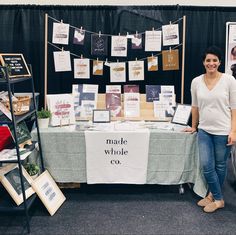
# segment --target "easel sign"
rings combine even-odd
[[[191,105],[179,104],[177,104],[177,106],[171,122],[173,123],[187,126],[191,113]]]
[[[31,75],[31,74],[25,61],[23,54],[10,54],[6,53],[8,54],[0,54],[0,61],[2,66],[8,66],[10,67],[10,71],[9,78],[27,77],[30,77]]]

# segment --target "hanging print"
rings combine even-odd
[[[144,79],[144,61],[130,61],[128,62],[129,66],[129,81],[145,80]]]
[[[111,39],[111,56],[122,57],[126,57],[127,55],[127,37],[125,36],[112,36]]]
[[[53,26],[52,43],[59,44],[63,44],[68,45],[69,37],[69,24],[59,23],[55,23],[54,21]]]
[[[90,72],[89,74],[90,68],[90,62],[89,64],[90,60],[88,59],[74,59],[74,78],[76,78],[89,79],[90,77]]]

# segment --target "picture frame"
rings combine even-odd
[[[187,127],[188,123],[191,113],[191,105],[181,104],[177,104],[174,114],[172,118],[171,123],[183,125],[186,125]]]
[[[35,191],[47,209],[51,216],[53,216],[66,199],[62,192],[59,188],[54,180],[50,174],[46,169],[45,171],[32,182],[32,186]]]
[[[12,79],[10,78],[26,77],[30,77],[31,75],[30,71],[24,58],[23,54],[18,54],[2,53],[4,54],[0,54],[0,62],[2,66],[8,66],[10,67],[10,71],[9,78]]]
[[[95,109],[94,108],[93,113],[92,119],[93,123],[109,123],[111,121],[111,117],[110,110],[106,109]]]
[[[20,175],[19,166],[16,164],[9,164],[0,171],[4,173],[3,174],[1,178],[1,182],[2,184],[10,195],[17,205],[18,206],[23,203],[23,195],[21,186]],[[24,168],[25,167],[21,166],[22,170],[23,183],[24,183],[26,199],[30,197],[31,195],[35,193],[35,192],[31,186],[31,184],[33,180]]]

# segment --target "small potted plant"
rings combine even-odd
[[[51,116],[51,112],[48,110],[42,108],[40,111],[37,111],[37,115],[38,119],[39,128],[47,128],[49,124],[49,120]]]
[[[27,163],[24,167],[29,175],[34,179],[37,178],[38,174],[39,174],[40,169],[38,165],[34,163]]]

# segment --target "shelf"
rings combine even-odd
[[[25,150],[28,150],[24,153],[21,153],[21,157],[20,161],[22,162],[32,154],[34,150],[36,150],[38,147],[38,142],[36,141],[32,141],[32,143],[29,148],[25,148]],[[18,160],[16,155],[16,158],[11,160],[0,160],[0,163],[18,163]]]
[[[25,211],[24,204],[24,203],[18,206],[16,204],[11,198],[8,193],[3,191],[3,189],[1,189],[0,192],[0,212],[18,212],[22,211],[21,212]],[[34,194],[33,195],[29,197],[26,201],[27,205],[27,211],[31,207],[37,196],[38,195]]]
[[[30,111],[22,115],[19,115],[15,116],[16,124],[24,120],[28,117],[29,117],[33,114],[36,114],[36,110],[30,110]],[[8,125],[12,123],[12,120],[8,119],[3,113],[1,116],[0,114],[0,125],[8,124],[6,125]]]
[[[9,83],[12,84],[13,84],[24,81],[31,80],[31,77],[20,77],[18,78],[13,78],[9,79]],[[3,84],[7,84],[8,82],[8,81],[2,78],[0,78],[0,83]]]

